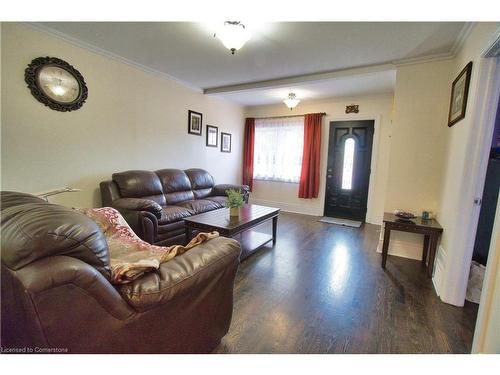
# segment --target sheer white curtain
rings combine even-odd
[[[304,125],[304,116],[292,117],[261,119],[255,119],[254,161],[254,179],[279,181],[288,182],[299,182],[301,172],[301,168],[303,149]]]

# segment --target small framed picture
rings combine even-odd
[[[465,117],[468,94],[472,68],[472,62],[471,60],[452,83],[452,87],[449,112],[448,125],[450,127]]]
[[[211,147],[218,147],[218,127],[210,125],[206,125],[206,146]]]
[[[230,153],[231,151],[231,134],[227,133],[221,132],[221,152],[225,152]]]
[[[202,113],[197,112],[190,110],[188,112],[188,133],[201,136],[202,134]]]

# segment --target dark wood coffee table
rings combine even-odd
[[[272,241],[273,246],[276,242],[277,223],[280,209],[276,208],[250,204],[247,204],[240,209],[240,213],[238,217],[230,217],[228,208],[224,208],[200,214],[184,219],[187,241],[191,240],[193,231],[201,231],[205,232],[218,231],[221,236],[238,239],[242,247],[242,252],[241,259],[244,259],[266,244]],[[272,235],[250,230],[253,228],[272,219]]]

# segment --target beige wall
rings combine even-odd
[[[463,241],[460,236],[462,212],[473,204],[472,199],[468,202],[463,201],[465,187],[473,186],[475,182],[467,180],[468,170],[466,161],[471,159],[473,153],[465,152],[476,146],[472,144],[478,137],[476,133],[480,127],[475,121],[474,114],[482,103],[478,103],[478,96],[483,94],[478,87],[479,71],[481,56],[484,51],[493,41],[495,34],[500,26],[500,23],[478,23],[474,28],[462,47],[457,56],[452,62],[450,80],[449,85],[469,61],[473,62],[466,117],[446,131],[446,155],[443,165],[443,177],[441,187],[439,211],[438,218],[444,230],[437,258],[436,267],[438,289],[444,290],[445,295],[440,296],[447,302],[458,304],[463,300],[464,292],[462,288],[463,282],[467,280],[468,273],[461,272],[457,275],[457,271],[465,263],[470,264],[470,255],[467,260],[462,252],[458,252],[454,244],[462,245]],[[489,150],[485,149],[483,153],[487,154]]]
[[[3,103],[1,115],[2,127],[1,159],[2,189],[23,191],[33,193],[68,185],[83,189],[81,193],[58,195],[57,202],[78,206],[95,206],[101,204],[97,186],[101,180],[109,179],[113,172],[131,169],[145,169],[202,167],[210,171],[218,182],[237,183],[241,180],[243,121],[243,111],[241,107],[217,98],[207,97],[170,79],[145,72],[135,67],[89,51],[20,24],[4,23],[2,27],[1,95]],[[80,110],[67,113],[54,111],[38,102],[30,93],[24,81],[24,69],[31,60],[40,56],[53,56],[60,57],[76,67],[85,78],[89,91],[89,98]],[[232,133],[232,153],[226,153],[205,146],[205,127],[202,137],[187,134],[187,118],[188,108],[203,113],[203,123],[219,126],[219,131]]]
[[[321,170],[319,198],[315,199],[298,199],[298,184],[266,181],[254,181],[254,190],[251,197],[254,202],[276,206],[289,211],[322,216],[324,203],[326,169],[328,150],[329,122],[336,120],[375,119],[375,130],[369,198],[367,221],[380,224],[384,206],[390,144],[391,120],[393,99],[392,95],[349,98],[339,98],[302,102],[293,110],[292,114],[300,114],[320,112],[326,112],[323,122],[322,135],[322,145],[320,166]],[[245,110],[245,117],[283,116],[291,114],[289,109],[283,104],[276,105],[249,107]],[[345,115],[345,106],[353,103],[359,104],[360,113]]]
[[[450,73],[452,61],[441,61],[401,66],[397,68],[394,102],[394,115],[385,206],[385,211],[391,212],[397,209],[411,210],[418,215],[425,209],[437,212],[439,207],[446,139]],[[398,232],[393,232],[388,253],[420,260],[423,242],[422,236]],[[378,250],[380,251],[382,243],[382,236]]]

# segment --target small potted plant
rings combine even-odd
[[[244,204],[244,197],[238,190],[230,189],[226,191],[227,196],[227,200],[225,205],[230,209],[230,216],[239,216],[239,208],[241,208]]]

